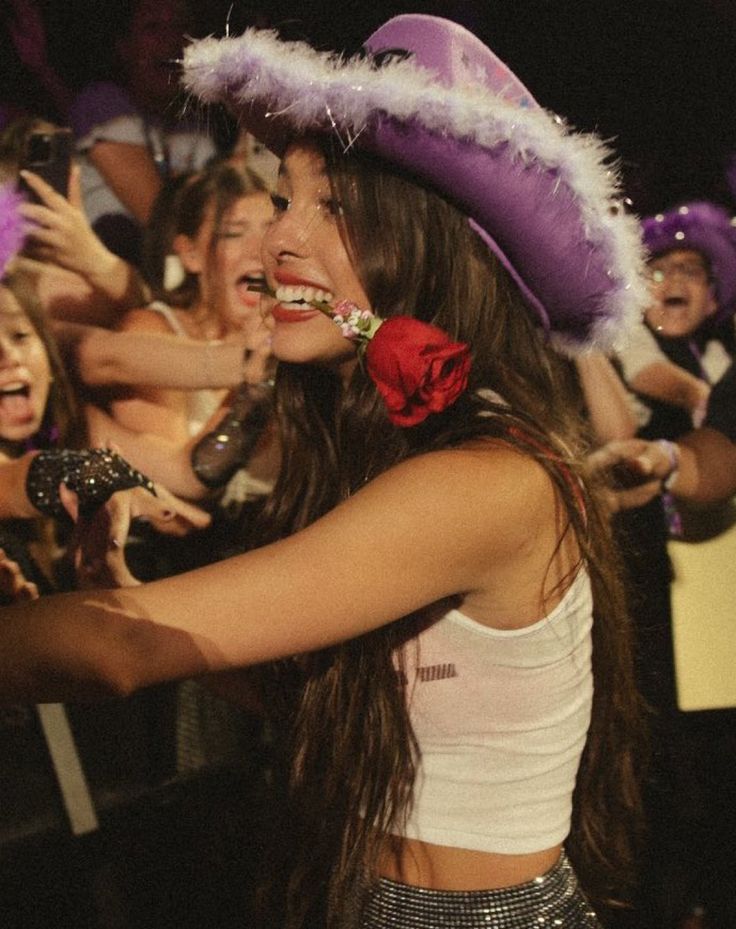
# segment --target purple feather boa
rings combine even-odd
[[[4,275],[8,264],[12,260],[22,247],[25,235],[25,222],[18,209],[24,199],[12,184],[0,185],[0,279]]]

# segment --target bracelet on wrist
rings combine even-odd
[[[680,461],[680,453],[679,446],[674,442],[664,439],[659,439],[657,444],[664,452],[667,456],[669,461],[669,469],[662,479],[662,485],[666,491],[670,491],[676,481],[678,473]]]

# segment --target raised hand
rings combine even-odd
[[[211,520],[209,514],[195,506],[179,499],[162,487],[156,484],[156,497],[140,486],[114,493],[107,502],[86,518],[80,516],[75,494],[62,485],[60,489],[61,500],[76,524],[69,551],[77,576],[78,586],[85,588],[137,586],[139,582],[128,569],[124,553],[131,525],[136,521],[145,521],[160,533],[182,536],[196,530],[206,528]]]
[[[0,548],[0,598],[4,604],[24,602],[37,599],[39,595],[37,585],[25,577],[20,566],[8,556],[4,549]]]
[[[21,214],[30,221],[27,232],[31,257],[55,263],[84,277],[96,277],[104,274],[117,263],[117,258],[104,245],[94,232],[82,208],[79,190],[79,168],[75,165],[72,169],[68,200],[37,175],[27,169],[21,172],[24,179],[41,199],[42,204],[24,203],[20,208]]]
[[[25,180],[41,199],[41,204],[23,203],[19,210],[28,221],[26,252],[30,257],[57,265],[78,274],[102,295],[124,307],[141,305],[147,301],[147,289],[136,269],[107,249],[92,228],[83,209],[78,165],[72,163],[68,199],[61,195],[35,173],[28,171],[21,172]]]
[[[639,439],[612,441],[591,453],[586,460],[588,471],[600,481],[607,505],[612,512],[642,506],[662,492],[662,482],[672,470],[672,466],[657,443]]]

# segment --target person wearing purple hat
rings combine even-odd
[[[658,308],[663,317],[656,323],[652,317],[650,325],[664,327],[673,338],[682,331],[696,329],[707,317],[714,316],[720,320],[727,318],[736,311],[736,231],[730,214],[724,208],[710,202],[692,202],[642,220],[643,241],[649,254],[649,267],[655,288],[667,283],[678,274],[686,279],[710,285],[699,303],[695,301],[683,308],[679,304],[670,306],[668,302]],[[697,319],[692,315],[697,308]]]
[[[732,319],[736,307],[736,232],[730,215],[723,207],[707,202],[692,202],[642,220],[642,237],[648,251],[652,301],[644,317],[649,331],[639,331],[620,354],[624,375],[630,385],[643,396],[691,411],[696,426],[704,412],[710,385],[723,376],[735,349]]]
[[[647,791],[648,847],[640,885],[640,907],[648,928],[665,929],[680,925],[688,913],[707,904],[713,921],[710,867],[705,865],[714,849],[706,838],[715,823],[705,798],[702,749],[705,726],[679,711],[675,668],[670,586],[673,577],[668,544],[671,537],[712,535],[718,520],[686,506],[682,496],[715,493],[723,482],[699,487],[687,440],[683,447],[677,443],[703,422],[711,388],[730,366],[736,348],[733,319],[736,303],[736,230],[727,211],[713,203],[691,202],[642,220],[642,237],[649,254],[651,302],[645,314],[646,329],[620,354],[625,377],[635,390],[641,414],[637,442],[648,439],[656,457],[658,475],[665,475],[658,492],[642,505],[620,512],[613,521],[622,539],[633,620],[637,628],[639,686],[653,710],[651,776]],[[715,753],[710,753],[709,777],[715,778]],[[698,392],[682,391],[678,384],[697,384]],[[652,346],[642,351],[643,338],[648,338]],[[616,447],[604,451],[603,456],[617,454]],[[695,407],[685,399],[694,393]],[[708,441],[708,430],[696,442]]]
[[[347,60],[254,29],[237,38],[195,43],[184,56],[185,81],[193,94],[231,104],[243,125],[283,158],[264,248],[268,314],[278,366],[274,396],[285,457],[276,487],[252,535],[255,549],[195,572],[123,590],[98,591],[6,610],[0,640],[20,628],[42,631],[55,672],[54,682],[17,663],[18,649],[0,648],[2,692],[130,690],[172,678],[260,664],[264,680],[296,682],[289,723],[293,751],[280,845],[289,860],[271,873],[287,877],[271,895],[266,925],[377,929],[554,925],[569,929],[599,927],[590,899],[614,895],[626,869],[636,810],[640,701],[633,682],[628,626],[605,514],[580,465],[584,447],[561,372],[565,354],[610,349],[647,302],[638,226],[622,209],[607,148],[546,112],[498,58],[463,27],[435,17],[411,14],[392,19],[370,37],[362,54]],[[265,690],[269,707],[285,694],[278,686]],[[120,550],[110,546],[103,555],[113,569]]]

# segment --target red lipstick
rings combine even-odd
[[[273,277],[278,283],[286,285],[301,286],[310,287],[324,291],[329,291],[330,288],[321,283],[304,278],[290,272],[282,268],[277,268],[273,273]]]
[[[320,311],[314,308],[302,309],[285,309],[281,304],[276,303],[271,310],[271,314],[276,322],[293,323],[302,322],[317,316],[322,315]]]

